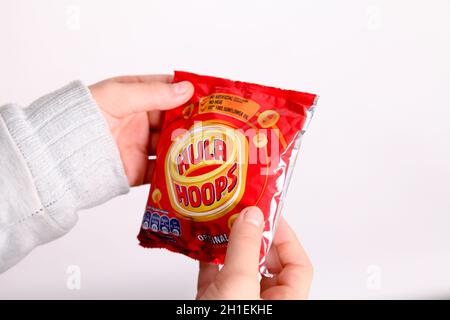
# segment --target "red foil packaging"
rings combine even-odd
[[[265,226],[260,251],[260,270],[262,275],[271,276],[265,266],[265,259],[272,241],[302,137],[311,118],[318,97],[312,94],[207,76],[175,71],[174,82],[188,80],[194,85],[195,93],[189,102],[166,112],[156,156],[156,164],[141,229],[138,237],[141,246],[149,248],[165,248],[201,261],[223,264],[231,227],[238,214],[247,206],[258,206],[264,214]]]

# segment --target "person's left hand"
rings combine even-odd
[[[108,79],[90,86],[90,90],[94,99],[100,108],[106,120],[118,147],[123,164],[130,186],[136,186],[150,182],[155,161],[148,160],[148,154],[155,154],[157,144],[159,139],[162,119],[162,113],[166,110],[179,106],[189,100],[193,93],[193,85],[187,81],[171,84],[172,76],[166,75],[149,75],[145,76],[127,76]]]

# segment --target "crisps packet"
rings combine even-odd
[[[165,248],[201,261],[223,264],[231,226],[241,211],[248,206],[258,206],[264,214],[265,226],[260,252],[260,271],[262,275],[270,276],[264,262],[272,241],[302,137],[312,115],[317,96],[313,94],[281,89],[254,84],[176,71],[173,82],[188,80],[195,86],[194,94],[189,102],[166,112],[156,156],[156,161],[147,205],[138,239],[141,246],[149,248]]]

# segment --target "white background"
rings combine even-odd
[[[450,296],[450,43],[450,4],[448,0],[418,1],[345,0],[259,1],[121,1],[1,0],[0,5],[0,103],[17,102],[26,105],[36,98],[78,77],[89,84],[110,76],[139,73],[169,73],[177,69],[317,93],[322,99],[304,140],[289,192],[284,214],[298,233],[315,266],[315,278],[311,298],[441,298]],[[80,222],[67,236],[35,250],[19,264],[0,276],[0,298],[194,298],[197,264],[188,258],[162,250],[147,250],[138,246],[136,238],[149,187],[141,187],[102,206],[80,213]],[[71,266],[77,266],[81,272],[81,290],[71,290],[66,286]]]

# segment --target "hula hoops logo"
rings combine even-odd
[[[246,137],[240,132],[225,124],[216,122],[210,123],[195,125],[188,131],[177,137],[170,147],[166,159],[165,172],[169,197],[172,207],[182,216],[189,219],[200,221],[214,220],[232,210],[242,197],[245,187],[247,169],[248,145]]]

